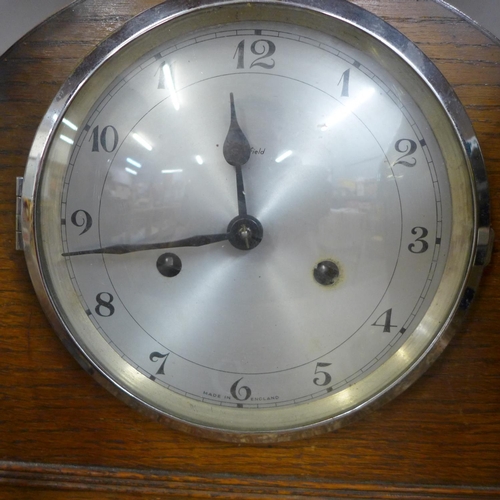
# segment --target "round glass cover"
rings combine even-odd
[[[457,304],[471,258],[474,223],[473,195],[467,161],[454,126],[429,84],[393,50],[353,24],[305,9],[265,3],[200,9],[160,24],[122,46],[83,78],[84,85],[68,98],[44,156],[36,202],[36,240],[39,247],[42,279],[55,312],[52,319],[84,361],[88,362],[128,399],[176,421],[231,434],[301,432],[326,421],[349,420],[352,411],[385,399],[438,342]]]

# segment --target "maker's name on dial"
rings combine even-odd
[[[257,148],[251,147],[250,150],[251,154],[258,155],[264,155],[266,150],[266,148]]]
[[[209,391],[203,391],[203,396],[207,398],[213,399],[226,400],[235,400],[239,402],[242,400],[236,399],[230,395],[225,394],[221,394],[217,392]],[[251,402],[266,402],[275,401],[279,400],[279,396],[275,395],[271,396],[252,396],[245,400]]]

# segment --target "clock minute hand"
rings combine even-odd
[[[247,214],[243,177],[241,167],[247,163],[251,154],[251,147],[246,137],[240,127],[237,121],[233,93],[230,93],[230,110],[231,120],[230,125],[223,147],[223,154],[226,162],[234,167],[236,172],[237,191],[238,201],[238,211],[240,216]]]
[[[228,240],[229,236],[229,233],[219,233],[221,234],[204,235],[200,235],[169,242],[165,242],[145,244],[127,244],[115,245],[87,250],[68,252],[62,254],[63,257],[92,254],[123,254],[147,250],[162,249],[185,247],[198,247],[222,241]]]

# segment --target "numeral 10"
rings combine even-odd
[[[105,152],[109,153],[113,152],[116,148],[119,140],[118,133],[115,127],[109,125],[104,127],[99,134],[99,126],[94,127],[91,134],[89,141],[92,140],[92,152],[99,152],[101,147]]]

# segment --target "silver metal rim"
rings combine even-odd
[[[37,238],[37,194],[46,155],[57,126],[80,89],[104,63],[124,47],[156,27],[192,12],[201,12],[206,9],[245,4],[234,0],[199,0],[187,8],[184,2],[176,0],[164,3],[132,19],[88,56],[61,88],[42,121],[33,143],[25,173],[23,189],[22,232],[27,264],[39,300],[52,325],[65,345],[84,368],[112,393],[139,410],[191,433],[230,441],[259,442],[286,440],[312,435],[336,428],[382,405],[402,392],[417,379],[440,354],[451,338],[470,303],[469,297],[474,295],[487,257],[490,244],[489,197],[484,162],[471,122],[453,90],[433,63],[402,34],[374,15],[346,1],[306,0],[281,1],[275,0],[251,0],[253,5],[278,5],[282,8],[305,9],[346,22],[378,40],[395,53],[412,68],[429,87],[441,104],[455,130],[468,164],[476,227],[467,277],[455,306],[453,324],[446,324],[435,340],[409,370],[373,398],[339,417],[293,429],[274,432],[234,432],[185,422],[174,417],[162,415],[109,378],[103,370],[82,351],[64,325],[64,321],[52,299],[50,287],[42,273]]]

